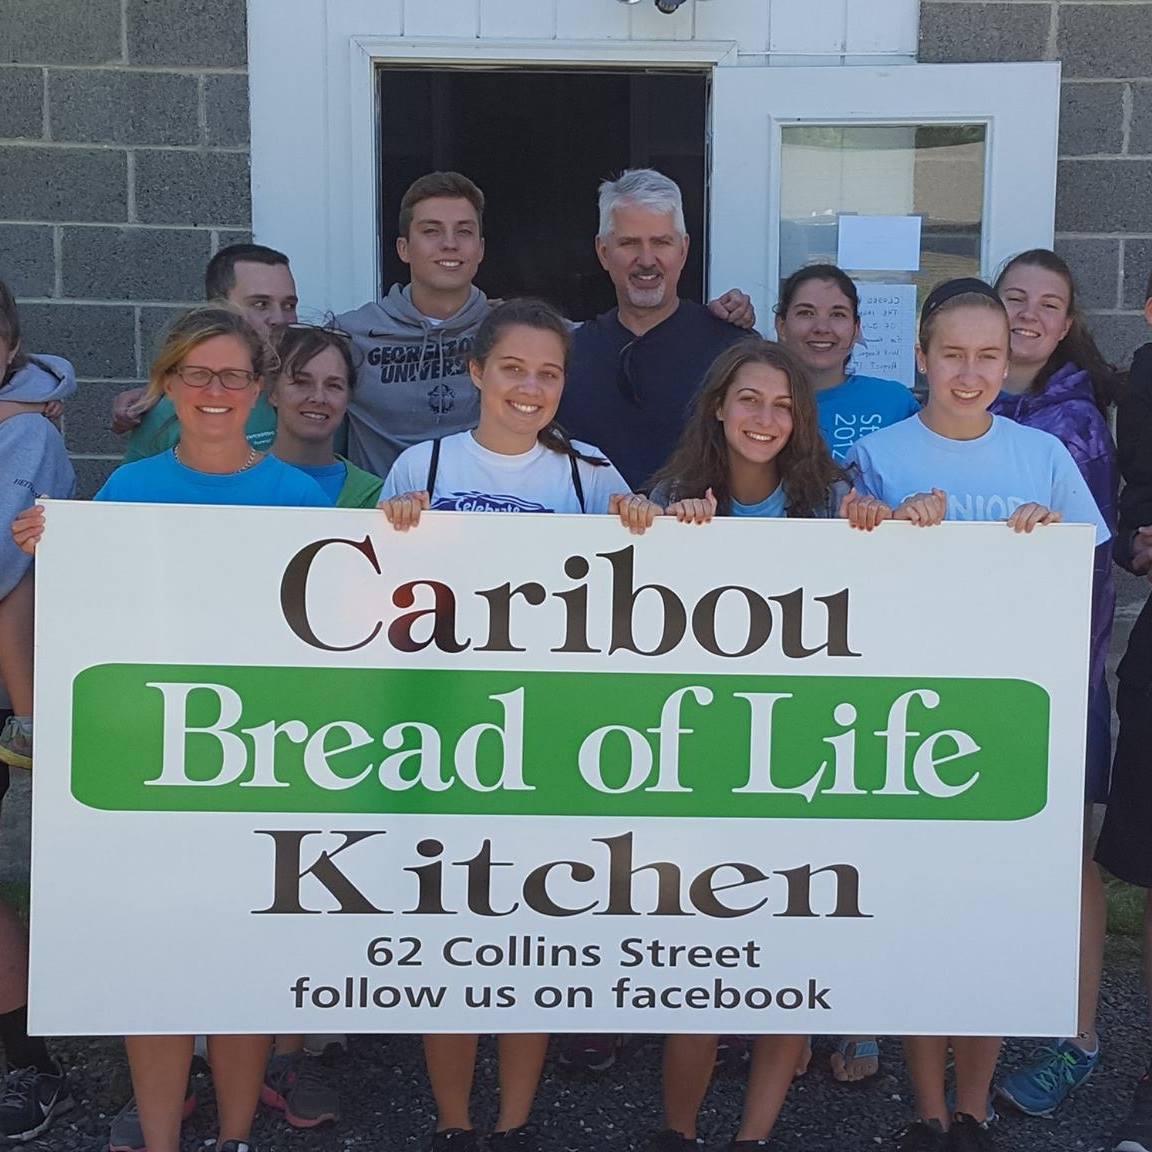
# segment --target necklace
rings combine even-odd
[[[248,456],[242,466],[231,473],[224,473],[234,475],[242,473],[251,468],[260,456],[255,447],[250,447]],[[181,458],[179,444],[175,444],[173,448],[174,457],[178,463],[188,467]]]

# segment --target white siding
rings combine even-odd
[[[683,66],[702,70],[804,64],[915,64],[919,0],[687,0],[673,15],[660,14],[652,0],[627,5],[619,0],[290,0],[248,0],[253,229],[259,240],[289,249],[308,306],[340,309],[354,305],[376,291],[376,190],[374,72],[376,61],[517,65]],[[310,142],[309,163],[291,176],[291,194],[285,194],[284,108],[296,109],[293,130]]]
[[[399,35],[404,39],[439,39],[565,41],[730,41],[738,48],[732,62],[749,65],[875,62],[877,57],[912,62],[917,50],[919,0],[688,0],[672,15],[661,14],[652,0],[627,5],[619,0],[380,0],[375,16],[370,5],[357,0],[337,0],[349,8],[338,17],[341,26],[348,27],[348,12],[364,13],[363,35]],[[249,0],[250,10],[268,7],[268,0]],[[298,0],[298,8],[317,8],[317,0]]]

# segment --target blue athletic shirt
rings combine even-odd
[[[347,479],[347,463],[343,460],[337,460],[334,464],[322,466],[309,466],[298,464],[292,465],[311,479],[322,489],[333,505],[338,501]]]
[[[920,406],[909,388],[896,381],[854,374],[837,387],[816,391],[820,430],[837,463],[843,463],[852,445],[862,437],[904,420],[920,411]]]
[[[1107,541],[1111,535],[1087,486],[1068,449],[1054,435],[993,415],[991,428],[980,438],[965,441],[946,438],[929,429],[918,416],[867,436],[850,450],[846,464],[857,488],[895,508],[911,496],[938,488],[948,495],[948,521],[1005,521],[1019,506],[1033,501],[1061,513],[1064,522],[1093,524],[1098,545]]]
[[[296,468],[268,454],[246,471],[224,474],[209,474],[190,469],[176,460],[173,449],[163,453],[123,465],[112,473],[93,499],[105,501],[174,504],[328,507],[333,505],[315,481]]]
[[[779,484],[772,494],[762,501],[752,505],[747,505],[731,500],[731,515],[739,517],[781,518],[787,516],[786,495],[783,484]]]

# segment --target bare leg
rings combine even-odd
[[[1095,1051],[1099,1043],[1096,1025],[1099,992],[1104,958],[1107,916],[1107,897],[1099,869],[1092,857],[1092,848],[1087,848],[1083,862],[1081,903],[1080,972],[1078,1014],[1078,1035],[1071,1041],[1087,1052]]]
[[[14,589],[0,601],[0,678],[4,683],[9,694],[13,713],[18,716],[32,716],[33,705],[34,583],[32,569],[29,569]]]
[[[28,968],[27,931],[17,911],[4,902],[0,902],[0,1015],[22,1008],[27,1002],[27,980]]]
[[[945,1077],[948,1042],[947,1037],[931,1037],[910,1036],[903,1038],[907,1067],[913,1086],[919,1115],[924,1120],[934,1120],[947,1130],[950,1121],[945,1094]]]
[[[719,1037],[715,1035],[668,1035],[664,1043],[662,1085],[665,1126],[689,1139],[695,1139],[698,1113],[712,1079]]]
[[[743,1116],[736,1140],[766,1140],[770,1136],[792,1083],[797,1064],[808,1041],[807,1036],[769,1036],[756,1037],[745,1097]]]
[[[953,1037],[952,1045],[955,1054],[956,1112],[968,1114],[982,1123],[988,1115],[988,1098],[1002,1043],[1000,1037]]]
[[[262,1086],[271,1040],[269,1035],[219,1035],[208,1037],[209,1061],[213,1075],[218,1113],[220,1144],[230,1140],[248,1141]],[[186,1087],[181,1084],[181,1100]]]
[[[530,1115],[547,1051],[549,1034],[507,1034],[498,1036],[499,1057],[500,1107],[495,1130],[501,1132],[520,1127],[527,1123]]]
[[[478,1036],[474,1035],[450,1034],[424,1035],[423,1042],[428,1074],[437,1109],[437,1131],[455,1128],[472,1129],[469,1107],[476,1060]]]
[[[804,1076],[807,1072],[812,1058],[812,1052],[811,1037],[807,1037],[806,1042],[797,1061],[795,1072],[796,1077]]]
[[[124,1038],[147,1152],[179,1152],[183,1107],[192,1057],[194,1037],[189,1036],[135,1036]]]

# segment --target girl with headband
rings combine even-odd
[[[920,415],[869,436],[854,446],[846,462],[859,494],[846,508],[852,526],[869,530],[893,516],[926,527],[949,520],[1005,520],[1012,530],[1025,533],[1062,519],[1094,524],[1098,546],[1109,539],[1110,532],[1070,453],[1055,436],[989,413],[1009,372],[1010,337],[1008,317],[998,293],[983,281],[969,278],[944,282],[929,295],[922,309],[916,354],[919,369],[928,379],[928,402]],[[915,1091],[918,1118],[897,1137],[899,1152],[989,1152],[993,1147],[988,1100],[1001,1042],[999,1037],[905,1037],[906,1060]],[[949,1045],[953,1049],[956,1085],[954,1106],[946,1096],[945,1075]]]

